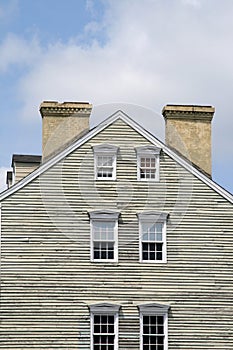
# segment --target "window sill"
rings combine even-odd
[[[167,261],[165,260],[141,260],[140,263],[145,264],[156,264],[154,265],[161,264],[167,264]]]

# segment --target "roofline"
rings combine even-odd
[[[164,152],[195,176],[198,178],[215,191],[221,195],[227,200],[233,204],[233,195],[201,172],[197,169],[189,162],[180,156],[153,135],[132,119],[123,111],[119,110],[107,118],[97,126],[89,131],[89,132],[79,139],[55,156],[44,163],[38,168],[13,186],[6,190],[0,194],[0,202],[23,187],[52,166],[60,161],[70,153],[88,141],[100,132],[111,124],[118,119],[121,119],[147,139],[149,141],[157,146],[162,148]]]
[[[40,155],[22,154],[13,154],[12,157],[12,162],[11,166],[13,167],[14,163],[40,163],[42,158],[42,156]]]

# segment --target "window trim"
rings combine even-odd
[[[121,306],[117,304],[107,303],[97,303],[99,304],[95,304],[89,305],[90,313],[90,346],[91,350],[94,350],[93,336],[94,334],[94,315],[113,315],[114,317],[114,336],[115,334],[114,341],[114,350],[118,350],[119,326],[118,327],[119,321],[119,311]]]
[[[96,145],[92,146],[94,154],[94,179],[98,181],[112,181],[116,180],[116,172],[117,158],[117,154],[119,147],[115,146],[116,145],[108,144],[107,143],[105,144]],[[97,172],[98,166],[97,162],[98,156],[109,156],[113,158],[113,166],[112,164],[113,169],[112,173],[112,177],[98,177],[98,170]]]
[[[151,145],[148,145],[144,146],[136,147],[135,150],[137,154],[137,180],[140,181],[146,181],[159,182],[160,178],[160,158],[161,148]],[[156,161],[155,168],[156,172],[155,173],[155,179],[141,178],[140,170],[140,166],[141,158],[143,157],[147,157],[152,158],[150,157],[155,157],[155,163]]]
[[[140,350],[143,350],[143,316],[163,316],[164,318],[164,324],[163,322],[164,330],[164,350],[168,350],[168,313],[170,306],[171,305],[167,305],[155,303],[147,303],[149,304],[144,304],[138,305],[139,312],[140,316]]]
[[[114,262],[118,262],[118,220],[120,213],[112,210],[97,210],[89,212],[90,220],[90,258],[91,262],[105,263]],[[98,222],[113,222],[115,223],[114,228],[114,259],[94,259],[94,254],[93,233],[93,223],[97,221]]]
[[[167,232],[167,221],[168,213],[162,212],[149,211],[147,212],[138,213],[139,229],[139,261],[142,263],[152,263],[156,264],[167,263],[167,235],[166,230]],[[142,224],[145,223],[161,223],[163,224],[162,231],[162,235],[163,241],[162,239],[163,244],[162,249],[162,260],[143,260],[142,245]]]

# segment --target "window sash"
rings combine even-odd
[[[118,222],[114,220],[105,221],[97,220],[92,220],[91,223],[91,261],[97,261],[101,262],[113,261],[111,262],[117,261],[117,238]]]
[[[142,260],[145,261],[162,261],[163,259],[163,244],[161,243],[143,243],[142,241]]]
[[[94,260],[114,260],[114,242],[98,242],[94,241],[93,244],[94,248],[93,256]]]

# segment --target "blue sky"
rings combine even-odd
[[[216,106],[216,112],[213,122],[213,179],[229,191],[233,193],[233,139],[232,135],[233,123],[232,108],[233,62],[233,2],[229,0],[123,0],[69,0],[65,1],[45,0],[36,1],[26,0],[0,0],[0,162],[0,180],[2,189],[5,171],[10,165],[12,154],[41,154],[41,118],[38,112],[39,106],[43,100],[68,101],[90,101],[95,107],[91,119],[92,127],[118,108],[123,109],[133,118],[161,139],[164,132],[161,114],[162,107],[168,103],[183,104],[204,104]]]

